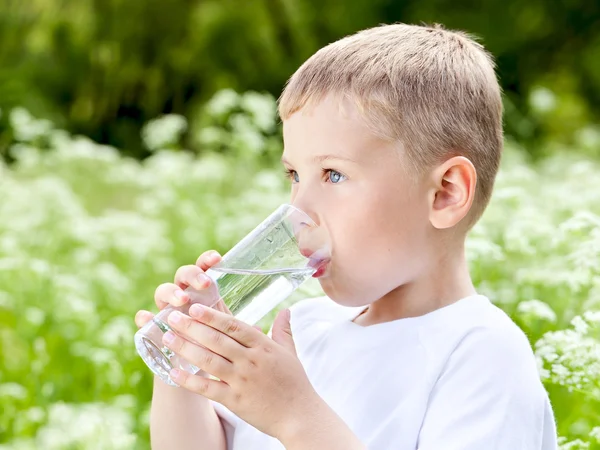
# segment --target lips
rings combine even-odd
[[[316,278],[323,275],[330,260],[331,259],[329,253],[325,250],[320,250],[314,251],[310,249],[306,248],[300,249],[300,253],[308,259],[307,266],[315,269],[315,273],[312,276]]]
[[[314,278],[318,278],[322,276],[326,271],[329,261],[326,261],[320,266],[312,276]]]

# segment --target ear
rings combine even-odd
[[[432,171],[432,187],[430,191],[430,209],[429,218],[432,225],[438,229],[451,228],[460,222],[468,213],[474,200],[477,177],[475,167],[469,159],[460,156],[450,158]]]

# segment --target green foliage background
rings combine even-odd
[[[287,197],[288,187],[277,164],[282,148],[274,101],[287,77],[317,48],[346,34],[382,22],[439,22],[475,33],[494,54],[505,93],[507,145],[492,204],[469,237],[468,252],[475,284],[523,328],[532,344],[557,417],[562,449],[600,449],[600,161],[599,99],[600,95],[600,3],[578,0],[572,2],[491,0],[480,6],[468,1],[315,0],[183,1],[6,0],[0,4],[0,153],[0,242],[0,449],[147,449],[150,375],[132,346],[133,316],[138,308],[151,308],[154,287],[172,278],[175,268],[194,260],[204,250],[214,248],[224,252]],[[313,279],[293,295],[289,302],[321,293]],[[274,315],[260,323],[267,330]]]
[[[221,88],[266,91],[277,97],[286,79],[308,56],[325,44],[365,27],[391,22],[426,23],[440,22],[451,28],[465,29],[479,37],[498,60],[498,72],[507,97],[507,133],[527,143],[529,153],[548,153],[546,141],[579,146],[591,132],[581,133],[582,126],[596,123],[600,115],[600,4],[599,0],[574,0],[567,2],[552,0],[487,0],[482,4],[467,0],[354,0],[346,3],[339,0],[160,0],[68,0],[4,0],[0,6],[0,109],[23,106],[37,116],[47,118],[70,132],[81,133],[135,156],[148,156],[138,138],[142,124],[164,113],[182,114],[193,122],[203,103]],[[0,152],[6,152],[10,139],[6,125],[0,135]]]

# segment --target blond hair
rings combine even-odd
[[[339,40],[319,50],[302,65],[290,78],[279,99],[279,114],[283,121],[309,103],[315,104],[331,93],[354,101],[370,129],[382,139],[400,142],[405,150],[413,172],[420,173],[452,156],[461,155],[469,159],[476,168],[478,179],[474,202],[468,219],[469,227],[481,216],[490,199],[496,174],[498,170],[503,144],[501,91],[494,71],[495,65],[489,53],[465,32],[447,30],[439,25],[423,26],[393,24],[367,29]]]

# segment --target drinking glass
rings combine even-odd
[[[176,309],[187,314],[191,304],[200,303],[223,310],[225,305],[237,319],[253,325],[283,301],[308,278],[322,274],[330,258],[329,240],[324,228],[319,226],[304,212],[291,205],[283,204],[223,256],[222,260],[206,272],[213,282],[209,288],[201,291],[189,287],[185,290],[191,301],[180,307],[166,307],[136,333],[134,338],[136,349],[148,367],[166,383],[175,386],[168,374],[173,367],[195,374],[199,369],[163,345],[162,337],[170,328],[167,321],[168,315]]]

